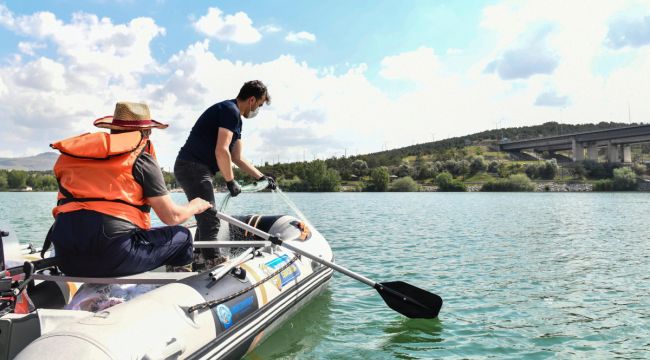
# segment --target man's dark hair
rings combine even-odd
[[[258,100],[265,96],[266,99],[265,102],[267,105],[271,103],[271,98],[268,93],[267,88],[261,81],[257,80],[253,80],[245,83],[240,90],[239,94],[237,96],[237,100],[245,100],[253,96]]]

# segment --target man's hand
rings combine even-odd
[[[204,200],[200,198],[195,198],[190,201],[189,205],[194,213],[194,214],[198,214],[203,212],[206,210],[211,208],[212,206],[209,202]]]
[[[233,179],[233,180],[227,182],[227,187],[232,197],[236,197],[237,195],[241,193],[241,187],[236,180]]]
[[[268,184],[267,188],[272,190],[276,190],[277,188],[277,184],[274,178],[275,177],[273,177],[269,175],[264,175],[257,180],[259,181],[265,180],[269,183]]]

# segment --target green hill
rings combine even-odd
[[[535,180],[576,181],[592,181],[611,178],[617,165],[603,164],[587,161],[583,163],[570,162],[570,154],[561,152],[550,154],[511,154],[498,151],[498,142],[504,139],[519,140],[639,125],[609,122],[571,125],[548,122],[541,125],[490,130],[459,137],[424,143],[368,154],[311,161],[280,164],[266,164],[260,169],[277,177],[283,189],[298,191],[335,191],[342,188],[347,191],[414,191],[418,189],[430,190],[442,183],[453,191],[463,190],[467,186],[480,187],[486,183],[506,179],[516,174],[517,188],[528,189],[533,185],[522,182],[525,177]],[[632,152],[635,159],[643,159],[646,154],[650,154],[650,144],[636,145]],[[640,176],[645,174],[645,166],[639,165],[633,170]],[[497,189],[507,188],[509,184],[499,183],[491,188]],[[237,178],[244,175],[239,172]]]
[[[26,170],[29,171],[43,171],[52,170],[53,166],[57,159],[58,154],[53,152],[46,152],[34,156],[13,158],[0,158],[0,169]]]

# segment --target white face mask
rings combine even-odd
[[[254,110],[255,111],[250,111],[248,116],[245,118],[251,119],[249,118],[253,118],[258,115],[259,111],[259,107]]]
[[[254,118],[258,114],[259,110],[259,106],[253,111],[254,110],[249,110],[249,112],[248,116],[245,116],[245,118],[250,119],[250,118]],[[252,102],[254,103],[250,105],[251,109],[252,107],[255,103],[256,102]]]

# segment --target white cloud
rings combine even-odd
[[[568,96],[561,96],[557,94],[553,91],[547,91],[542,93],[536,98],[535,103],[536,106],[552,106],[550,107],[564,106],[568,105],[569,101]]]
[[[36,50],[42,49],[46,48],[46,44],[34,42],[19,42],[18,47],[21,52],[27,55],[33,56],[36,55]]]
[[[208,13],[197,20],[193,25],[198,32],[221,41],[225,41],[246,44],[257,43],[262,37],[261,33],[253,27],[252,21],[246,13],[242,12],[238,12],[233,15],[224,15],[222,11],[216,7],[212,7],[208,9]]]
[[[315,42],[316,40],[316,36],[312,33],[310,33],[305,31],[302,31],[298,32],[289,32],[285,38],[286,41],[299,43],[302,42]]]
[[[423,45],[410,51],[386,54],[380,63],[378,83],[373,82],[372,65],[358,64],[317,68],[286,54],[268,61],[245,62],[225,59],[214,52],[208,39],[187,45],[168,59],[157,61],[151,56],[151,42],[166,31],[151,18],[137,18],[121,24],[89,14],[78,14],[66,23],[48,12],[16,17],[0,4],[0,25],[25,37],[24,43],[47,44],[50,55],[45,56],[40,47],[24,45],[15,51],[31,49],[33,57],[14,56],[0,65],[0,110],[3,114],[3,123],[12,133],[0,132],[1,151],[30,148],[46,151],[49,142],[84,131],[93,131],[92,120],[112,113],[115,100],[148,101],[154,119],[170,123],[170,129],[154,132],[153,137],[161,164],[169,168],[197,118],[207,107],[218,101],[234,98],[244,81],[261,78],[268,86],[274,102],[253,119],[244,121],[245,155],[256,163],[278,157],[285,161],[307,158],[377,151],[385,145],[395,147],[436,139],[462,135],[493,128],[496,120],[503,119],[501,126],[535,125],[548,121],[578,122],[625,121],[629,102],[633,121],[646,121],[650,116],[647,81],[650,77],[650,46],[613,48],[606,43],[614,14],[625,11],[628,2],[615,1],[590,3],[590,16],[583,16],[583,6],[579,2],[549,1],[504,2],[485,8],[481,24],[481,49],[467,48],[437,52]],[[594,71],[594,59],[603,55],[612,56],[624,51],[631,59],[603,74]],[[529,54],[516,53],[523,49],[553,62],[551,67],[533,67]],[[494,60],[504,69],[495,76],[483,71]],[[385,88],[402,83],[409,85],[395,97]],[[460,58],[469,66],[462,68],[456,66]],[[647,6],[645,12],[636,10],[642,17],[650,14]],[[228,17],[220,13],[219,18],[226,24]]]
[[[495,45],[479,64],[478,68],[486,65],[510,49],[524,47],[526,36],[544,24],[552,26],[552,30],[544,39],[544,49],[555,57],[557,65],[549,76],[525,78],[514,83],[510,90],[502,94],[510,98],[507,114],[518,125],[553,120],[571,122],[627,121],[626,97],[637,104],[638,121],[650,115],[650,108],[642,105],[639,97],[648,92],[642,86],[641,75],[633,76],[632,73],[643,74],[648,73],[647,48],[639,48],[633,57],[637,60],[621,65],[610,74],[603,74],[595,71],[595,59],[612,51],[605,45],[611,21],[621,13],[650,14],[649,2],[619,1],[589,2],[589,16],[584,16],[584,2],[551,1],[503,2],[485,8],[481,24],[496,40]],[[538,96],[549,88],[553,88],[558,93],[571,100],[567,107],[532,107]],[[622,71],[626,74],[625,86],[617,87],[623,84],[614,81]]]
[[[526,40],[523,46],[505,50],[499,58],[489,63],[484,70],[488,73],[496,72],[503,80],[521,79],[525,79],[537,74],[551,74],[558,65],[558,61],[557,56],[547,49],[545,42],[546,38],[552,30],[552,26],[547,25],[535,30],[531,39]]]
[[[282,28],[276,25],[270,24],[269,25],[265,25],[260,28],[260,31],[268,33],[276,33],[281,31],[282,29]]]
[[[409,80],[417,83],[430,81],[434,77],[442,71],[442,66],[433,49],[425,47],[421,47],[414,51],[408,52],[397,55],[384,57],[381,62],[381,66],[380,75],[386,79],[403,80]]]
[[[4,146],[18,149],[39,148],[40,152],[48,150],[47,145],[58,138],[67,137],[76,132],[91,131],[93,119],[112,113],[115,100],[144,98],[141,80],[143,75],[160,72],[161,68],[152,57],[149,44],[154,37],[164,34],[164,29],[158,26],[150,18],[136,18],[124,24],[113,24],[110,19],[82,13],[74,14],[71,21],[67,23],[56,18],[53,13],[41,12],[24,16],[14,16],[5,6],[0,6],[0,25],[29,39],[18,45],[18,50],[30,52],[38,59],[27,62],[17,55],[0,67],[0,82],[11,91],[0,91],[0,109],[3,113],[3,123],[12,130],[11,134],[4,133],[0,141]],[[50,44],[53,51],[57,53],[56,59],[38,55],[42,48],[39,44]]]
[[[37,60],[23,65],[16,73],[14,79],[16,84],[38,90],[48,91],[57,90],[64,90],[66,86],[65,75],[65,69],[63,65],[47,58],[42,57]]]
[[[607,36],[607,42],[610,47],[617,49],[627,46],[634,47],[639,47],[647,45],[650,45],[650,16],[645,16],[645,17],[633,19],[618,19],[610,24],[609,30]]]
[[[9,27],[13,26],[13,15],[9,9],[4,4],[0,4],[0,25],[7,27]]]

